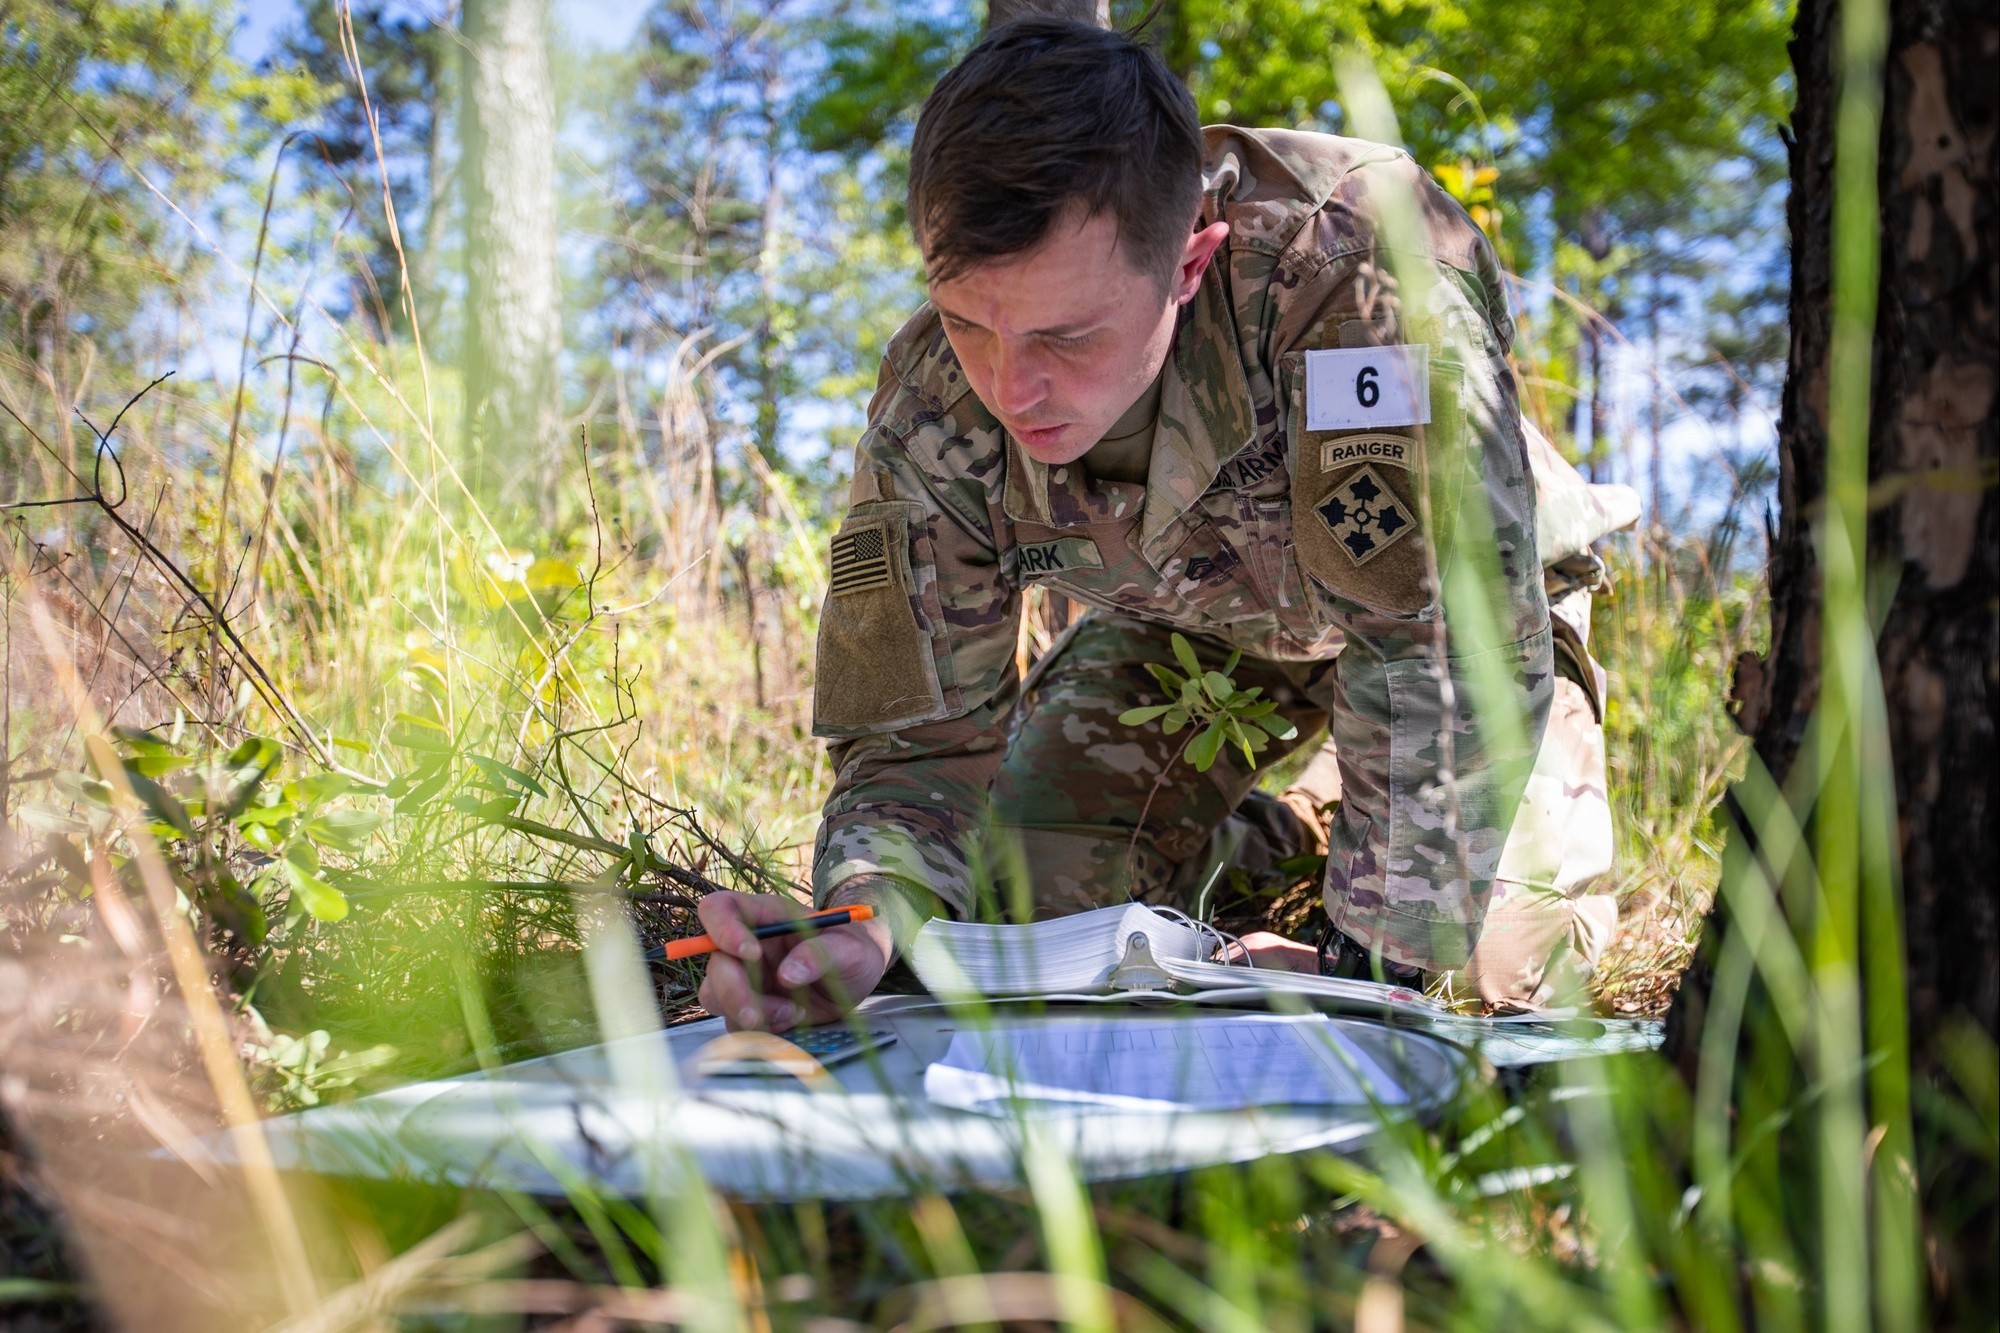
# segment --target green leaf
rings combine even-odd
[[[1174,655],[1180,663],[1188,676],[1197,678],[1202,675],[1202,670],[1192,646],[1184,636],[1177,631],[1171,634],[1171,644]]]
[[[1230,738],[1243,753],[1247,764],[1252,767],[1256,766],[1257,754],[1269,743],[1262,733],[1247,728],[1238,721],[1232,718],[1228,723]]]
[[[253,806],[239,813],[232,822],[240,829],[258,825],[275,825],[293,817],[297,812],[297,807],[289,802],[280,802],[272,805]]]
[[[418,760],[411,769],[391,779],[382,789],[384,794],[394,799],[399,799],[409,793],[412,789],[445,771],[451,757],[446,754],[429,754]]]
[[[450,754],[453,748],[449,738],[440,738],[429,733],[393,729],[388,736],[390,743],[400,748],[427,753]]]
[[[367,742],[351,738],[339,736],[332,736],[331,743],[334,747],[353,751],[358,753],[367,754],[373,752],[373,746]]]
[[[1260,717],[1255,720],[1257,725],[1274,739],[1283,740],[1293,739],[1298,733],[1296,726],[1288,720],[1281,717]]]
[[[1242,657],[1242,649],[1236,647],[1230,654],[1220,671],[1226,676],[1232,676]]]
[[[338,772],[321,772],[307,775],[287,784],[283,790],[288,799],[302,806],[311,806],[345,793],[353,788],[355,782],[349,775]]]
[[[1185,754],[1198,772],[1205,772],[1214,764],[1225,737],[1222,721],[1218,719],[1190,741]]]
[[[171,752],[161,747],[153,752],[137,754],[126,758],[125,765],[128,770],[152,778],[156,778],[186,767],[193,762],[192,757]]]
[[[1323,875],[1326,859],[1324,854],[1302,854],[1277,861],[1273,867],[1288,876],[1291,882],[1308,879],[1317,881]]]
[[[1171,709],[1165,717],[1162,723],[1162,733],[1169,736],[1176,734],[1187,726],[1190,719],[1190,715],[1187,709],[1177,706]]]
[[[1228,676],[1216,671],[1208,671],[1202,678],[1205,690],[1218,704],[1227,702],[1235,693],[1234,683]]]
[[[1171,710],[1171,705],[1153,705],[1129,709],[1119,715],[1118,722],[1125,726],[1140,726],[1163,716]]]
[[[1170,695],[1180,694],[1186,683],[1186,678],[1163,664],[1149,662],[1144,664],[1146,669]]]
[[[449,804],[452,808],[483,822],[493,822],[513,812],[523,798],[520,793],[509,792],[503,795],[482,800],[469,794],[461,794],[452,798]]]
[[[191,838],[195,835],[192,823],[184,807],[178,799],[150,779],[138,774],[128,772],[127,779],[136,797],[156,821],[171,828],[179,838]]]
[[[319,815],[306,822],[303,831],[305,835],[316,842],[350,852],[356,852],[386,819],[379,812],[344,810]]]
[[[320,870],[320,861],[317,849],[309,840],[299,839],[293,841],[286,846],[284,854],[285,861],[294,868],[313,874]]]
[[[313,874],[288,861],[285,865],[286,874],[292,885],[294,900],[310,915],[319,921],[332,922],[341,920],[348,914],[349,904],[342,893]]]
[[[88,824],[44,803],[30,802],[19,807],[19,812],[24,821],[47,832],[62,834],[81,834],[89,832]]]
[[[432,775],[413,786],[395,804],[395,813],[406,814],[417,810],[441,791],[450,776],[448,770],[441,765]]]
[[[466,757],[487,776],[497,782],[505,779],[533,794],[546,798],[549,792],[535,778],[521,770],[498,760],[482,755],[470,754]]]
[[[282,760],[282,748],[274,741],[260,737],[250,737],[237,746],[225,759],[230,790],[214,815],[225,821],[233,820],[249,803],[267,776]]]
[[[263,737],[251,736],[239,743],[225,759],[225,763],[232,769],[257,771],[260,775],[269,771],[282,758],[282,750],[276,741]]]
[[[53,782],[56,789],[73,800],[81,801],[109,809],[112,803],[111,788],[107,783],[80,773],[65,771],[54,775]]]
[[[392,729],[388,738],[390,743],[400,748],[432,753],[451,753],[454,748],[449,732],[436,721],[409,712],[399,712],[393,717],[398,729]]]

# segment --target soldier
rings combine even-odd
[[[1482,233],[1402,150],[1323,134],[1200,126],[1190,95],[1154,56],[1124,36],[1086,25],[1032,17],[996,30],[942,80],[924,106],[910,151],[909,214],[926,263],[930,299],[891,341],[856,455],[848,515],[834,539],[818,647],[815,723],[838,769],[815,849],[815,900],[874,905],[876,921],[760,945],[745,926],[800,910],[780,898],[714,894],[700,912],[717,943],[701,999],[737,1027],[828,1021],[874,987],[899,946],[929,914],[973,912],[979,858],[995,859],[993,834],[1017,844],[1038,911],[1070,911],[1137,898],[1189,907],[1218,864],[1300,848],[1302,822],[1251,796],[1261,772],[1323,729],[1326,741],[1286,804],[1332,820],[1324,831],[1326,930],[1318,949],[1263,933],[1245,940],[1262,964],[1405,976],[1446,971],[1487,1002],[1530,1008],[1587,975],[1616,921],[1613,899],[1590,891],[1611,868],[1598,672],[1586,653],[1593,539],[1636,516],[1636,497],[1588,487],[1521,419],[1507,356],[1512,330],[1500,273]],[[1177,630],[1210,669],[1238,650],[1237,685],[1260,688],[1294,730],[1250,762],[1232,750],[1199,774],[1157,725],[1123,725],[1121,713],[1165,700],[1146,663],[1170,663]],[[1022,680],[1015,661],[1024,590],[1038,584],[1092,608]]]

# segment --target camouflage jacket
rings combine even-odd
[[[1030,460],[970,391],[934,311],[926,304],[891,341],[856,456],[849,514],[836,537],[818,648],[814,734],[830,739],[837,775],[817,843],[814,884],[821,900],[855,876],[886,875],[923,887],[961,914],[972,902],[968,860],[1019,687],[1015,651],[1024,589],[1039,582],[1077,601],[1197,633],[1272,660],[1336,660],[1339,700],[1330,723],[1345,789],[1327,864],[1327,891],[1349,930],[1397,960],[1446,967],[1463,960],[1488,895],[1552,690],[1550,629],[1534,530],[1534,496],[1508,353],[1512,331],[1499,271],[1482,233],[1403,151],[1310,132],[1207,129],[1203,221],[1226,220],[1230,235],[1182,317],[1164,379],[1147,484],[1125,485]],[[1426,348],[1430,422],[1377,428],[1309,402],[1308,353],[1400,345]],[[1366,401],[1370,369],[1340,355],[1331,384]],[[1482,622],[1480,641],[1446,631],[1446,606]],[[1403,217],[1414,234],[1387,245],[1385,218]],[[1402,191],[1402,212],[1381,206],[1382,191]],[[1438,590],[1483,588],[1465,602]]]

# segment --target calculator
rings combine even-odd
[[[893,1043],[896,1039],[894,1032],[851,1028],[841,1023],[816,1028],[798,1029],[782,1034],[782,1038],[814,1058],[823,1067],[829,1068]],[[758,1058],[725,1058],[703,1060],[698,1071],[705,1076],[768,1076],[785,1074],[785,1070],[772,1062]]]

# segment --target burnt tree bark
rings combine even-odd
[[[2000,646],[2000,505],[1996,505],[1995,387],[2000,385],[2000,270],[1995,195],[1995,65],[2000,53],[1997,11],[1980,0],[1890,0],[1879,160],[1880,264],[1869,430],[1869,596],[1893,757],[1913,1077],[1946,1083],[1944,1046],[1968,1019],[1993,1037],[2000,986],[2000,938],[1991,883],[1997,860],[1992,785]],[[1814,538],[1827,481],[1827,413],[1832,333],[1834,150],[1840,63],[1840,14],[1835,0],[1800,0],[1791,52],[1799,91],[1790,134],[1791,356],[1778,433],[1780,514],[1770,548],[1771,649],[1738,662],[1734,693],[1738,721],[1780,784],[1798,761],[1821,686],[1821,569]],[[1692,1076],[1713,961],[1731,922],[1718,911],[1669,1021],[1669,1049]],[[1990,1201],[1943,1243],[1957,1255],[1932,1255],[1933,1275],[1959,1291],[1991,1281],[1993,1217]],[[1864,939],[1863,951],[1895,942]],[[1931,1160],[1926,1185],[1944,1168]]]
[[[1993,407],[2000,376],[2000,263],[1996,263],[1994,58],[2000,54],[2000,28],[1990,7],[1965,0],[1893,0],[1883,108],[1881,279],[1873,363],[1869,553],[1881,628],[1877,644],[1895,756],[1914,1044],[1921,1064],[1926,1036],[1960,1011],[1995,1032],[2000,940],[1989,883],[1997,861],[1992,779],[2000,635],[2000,514],[1993,487],[2000,450]],[[1791,134],[1792,351],[1779,428],[1780,513],[1770,552],[1772,634],[1768,653],[1739,663],[1735,694],[1740,722],[1773,775],[1782,782],[1797,758],[1820,685],[1820,574],[1812,528],[1825,491],[1830,333],[1832,157],[1838,10],[1827,0],[1804,0],[1791,49],[1800,90]]]

